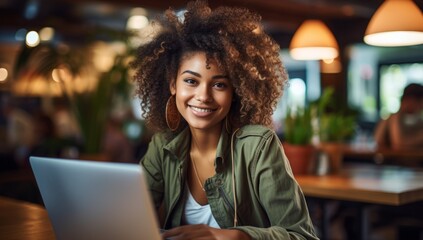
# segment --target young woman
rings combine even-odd
[[[221,7],[212,11],[203,0],[189,3],[183,18],[169,9],[157,23],[158,31],[150,42],[140,47],[135,61],[137,92],[141,100],[147,123],[159,130],[152,140],[146,153],[141,161],[157,210],[162,216],[163,228],[167,230],[162,237],[177,239],[316,239],[303,194],[295,181],[279,140],[271,128],[271,116],[287,79],[287,75],[279,57],[279,47],[262,29],[259,16],[245,9]]]

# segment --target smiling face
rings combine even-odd
[[[171,94],[176,95],[176,103],[178,110],[187,122],[191,129],[213,131],[220,131],[222,122],[230,110],[233,94],[233,88],[225,73],[219,68],[214,60],[210,58],[207,66],[205,53],[201,52],[194,52],[184,56],[181,61],[175,82],[170,85]]]

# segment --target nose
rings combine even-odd
[[[204,85],[199,87],[198,86],[195,98],[198,101],[204,103],[209,103],[213,101],[212,95],[208,86]]]

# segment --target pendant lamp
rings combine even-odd
[[[294,35],[291,41],[290,46],[290,54],[293,59],[300,60],[311,60],[330,59],[335,59],[338,55],[338,45],[334,36],[327,26],[323,22],[319,20],[305,20],[301,25]]]
[[[364,42],[370,45],[379,46],[386,46],[390,47],[397,46],[406,46],[423,44],[423,16],[421,11],[417,5],[411,0],[385,0],[385,2],[376,10],[367,27],[364,38]]]
[[[336,59],[325,59],[321,61],[320,66],[320,72],[323,73],[331,74],[336,73],[340,73],[342,70],[342,66],[340,61],[339,58],[334,58]]]

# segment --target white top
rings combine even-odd
[[[209,204],[205,205],[201,205],[198,203],[196,201],[192,195],[188,187],[187,193],[188,197],[185,206],[184,215],[185,213],[185,220],[187,224],[205,224],[211,227],[216,228],[220,228],[220,227],[216,221],[212,214],[211,209]]]

